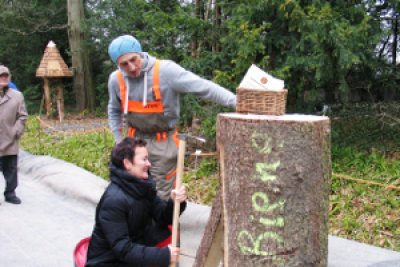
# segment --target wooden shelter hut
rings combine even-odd
[[[54,42],[50,41],[47,46],[45,50],[39,66],[36,71],[36,77],[41,77],[44,81],[44,99],[45,103],[46,115],[48,117],[52,114],[53,110],[52,103],[52,98],[50,82],[54,82],[56,90],[56,99],[57,109],[59,117],[60,122],[63,122],[64,116],[64,104],[63,89],[61,81],[62,77],[72,77],[73,75],[72,71],[68,67],[61,56]]]

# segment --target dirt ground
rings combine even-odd
[[[45,132],[50,133],[54,133],[58,132],[67,134],[80,133],[86,133],[96,131],[100,131],[109,130],[107,118],[102,118],[91,116],[66,115],[62,122],[57,118],[48,118],[45,116],[38,116],[37,119],[41,127]]]

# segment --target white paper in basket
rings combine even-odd
[[[252,64],[248,70],[246,74],[242,80],[239,86],[239,88],[246,88],[258,90],[265,90],[278,91],[283,90],[284,86],[284,81],[276,78],[270,75],[261,69],[256,66],[257,65]]]

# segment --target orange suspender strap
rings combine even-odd
[[[167,141],[168,137],[168,133],[165,131],[161,131],[163,132],[157,132],[156,134],[156,138],[157,142],[166,141]]]
[[[153,87],[154,99],[155,101],[159,101],[161,100],[160,85],[160,60],[156,60],[154,67],[153,74]]]
[[[175,133],[172,134],[172,138],[174,141],[178,149],[179,145],[179,139],[177,135],[178,133],[177,129],[175,132]]]
[[[117,77],[118,82],[120,91],[120,95],[122,110],[123,113],[124,111],[126,96],[126,86],[121,71],[117,71],[116,75]]]
[[[159,74],[160,70],[160,62],[161,61],[157,60],[154,66],[153,77],[153,92],[155,101],[148,102],[146,107],[144,107],[141,101],[128,100],[128,112],[149,114],[152,113],[161,113],[164,111],[163,106],[161,99]],[[117,70],[117,78],[120,90],[120,93],[122,110],[124,109],[126,96],[126,85],[121,72]]]
[[[177,170],[175,168],[173,171],[166,175],[165,179],[168,180],[172,178],[172,177],[176,175]]]
[[[175,133],[171,134],[173,135],[171,136],[175,143],[178,148],[179,145],[179,140],[177,136],[178,133],[176,129]],[[175,169],[173,171],[166,175],[165,179],[168,180],[172,178],[174,176],[175,176],[177,171],[175,167]],[[174,180],[174,183],[173,188],[175,188],[175,184],[176,180]]]
[[[126,96],[126,87],[125,83],[123,79],[122,73],[119,71],[117,71],[117,78],[120,90],[120,94],[122,111],[124,113],[125,104]],[[128,130],[127,135],[130,137],[134,137],[136,128],[128,127]],[[128,109],[129,111],[129,106]]]
[[[130,137],[134,137],[135,135],[136,129],[132,127],[129,127],[128,130],[128,136]]]

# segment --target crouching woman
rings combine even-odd
[[[157,195],[155,184],[149,173],[150,164],[145,141],[127,137],[115,146],[111,151],[110,178],[111,182],[105,191],[96,209],[95,224],[88,250],[86,267],[139,266],[156,266],[163,267],[177,261],[179,256],[179,248],[168,245],[171,234],[168,226],[172,224],[173,216],[173,202],[176,198],[181,204],[181,214],[186,207],[186,192],[184,187],[172,191],[170,199],[166,201],[161,200]]]

